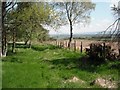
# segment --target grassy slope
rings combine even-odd
[[[37,88],[67,88],[67,87],[71,88],[75,87],[74,88],[99,87],[97,86],[91,86],[89,85],[91,81],[98,77],[111,77],[115,79],[116,80],[118,80],[118,72],[117,68],[110,68],[114,65],[119,64],[118,62],[114,63],[111,62],[107,64],[102,65],[98,67],[92,67],[85,68],[81,67],[81,62],[80,58],[85,55],[75,52],[67,50],[56,48],[55,50],[53,46],[36,46],[31,49],[25,48],[27,49],[21,48],[17,48],[17,53],[13,54],[9,53],[9,55],[5,58],[3,58],[3,72],[3,78],[2,82],[3,84],[3,88],[16,88],[20,87]],[[67,82],[68,83],[63,83],[64,81],[73,77],[74,76],[75,76],[84,81],[86,82],[84,83],[77,82],[73,83]]]

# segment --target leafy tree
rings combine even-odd
[[[41,29],[37,30],[38,32],[36,36],[38,37],[36,37],[39,42],[47,41],[49,38],[49,33],[48,35],[49,31],[45,29],[41,26]]]
[[[6,34],[5,23],[5,19],[7,14],[11,9],[13,7],[16,5],[16,1],[15,3],[14,0],[11,1],[13,2],[2,2],[2,6],[1,4],[2,8],[2,54],[1,52],[2,56],[6,56],[7,48],[7,44],[6,37],[7,39]]]
[[[88,21],[90,19],[90,15],[91,11],[95,8],[95,4],[93,4],[93,3],[89,1],[90,2],[86,1],[88,2],[76,2],[73,0],[69,1],[71,2],[58,2],[53,4],[54,8],[60,15],[59,19],[56,20],[60,23],[57,25],[62,25],[69,24],[70,28],[70,36],[69,40],[68,47],[70,47],[70,44],[72,40],[73,36],[73,25],[80,22],[84,22],[83,23]]]
[[[47,3],[42,2],[40,3],[32,3],[32,6],[31,7],[26,9],[27,8],[24,9],[22,14],[24,18],[22,18],[23,20],[21,21],[25,22],[22,24],[25,29],[26,27],[25,31],[25,35],[26,33],[25,37],[27,34],[28,38],[26,40],[26,44],[29,40],[31,45],[31,41],[34,37],[37,32],[38,34],[38,30],[42,28],[41,24],[46,24],[47,23],[48,25],[49,21],[49,15],[51,14],[51,10]],[[28,25],[23,24],[26,23]],[[26,14],[24,13],[27,12]]]
[[[11,35],[13,40],[13,52],[15,47],[15,42],[18,38],[19,40],[21,39],[25,41],[25,44],[27,44],[28,40],[31,47],[31,41],[34,37],[35,39],[36,34],[39,30],[41,33],[41,29],[46,30],[44,29],[43,28],[41,24],[45,24],[48,23],[46,24],[50,23],[49,18],[49,17],[51,14],[51,9],[48,4],[44,2],[38,3],[34,3],[28,2],[30,3],[26,2],[27,3],[23,2],[25,3],[19,2],[21,3],[17,3],[17,7],[15,8],[13,9],[15,10],[11,10],[7,16],[7,20],[9,23],[9,27],[7,27],[9,32],[9,35]],[[47,32],[46,33],[47,35]],[[40,34],[39,35],[40,37]]]

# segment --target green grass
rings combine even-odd
[[[2,69],[2,87],[5,88],[29,88],[86,88],[88,87],[93,88],[97,88],[100,86],[90,86],[90,82],[94,80],[98,77],[111,77],[115,79],[113,80],[118,80],[118,67],[116,66],[120,65],[120,62],[110,62],[102,65],[98,67],[92,66],[85,67],[81,67],[82,61],[81,63],[81,58],[86,55],[84,54],[85,53],[81,54],[79,52],[75,52],[64,49],[51,45],[33,45],[31,49],[27,48],[16,48],[16,53],[13,53],[15,54],[9,52],[7,57],[3,58]],[[85,83],[75,82],[69,82],[65,83],[63,82],[75,76],[82,80],[86,82]]]

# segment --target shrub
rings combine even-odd
[[[111,49],[111,46],[107,45],[106,46],[104,42],[103,44],[97,43],[91,43],[90,46],[89,50],[88,48],[86,48],[86,52],[89,56],[90,62],[93,64],[98,64],[96,65],[103,63],[107,60],[112,60],[110,61],[116,60],[118,56],[117,55],[114,51],[115,50]]]

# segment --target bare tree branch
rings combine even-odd
[[[6,3],[6,4],[5,8],[9,7],[13,2],[10,2]],[[8,5],[7,6],[7,4],[8,4]]]
[[[16,1],[15,3],[14,2],[11,2],[6,6],[7,3],[6,2],[3,2],[5,4],[3,8],[4,8],[4,11],[3,11],[3,20],[7,13],[9,12],[10,9],[12,9],[17,3]],[[14,3],[14,4],[13,3]],[[12,4],[13,4],[13,5]],[[8,8],[9,7],[9,8]]]

